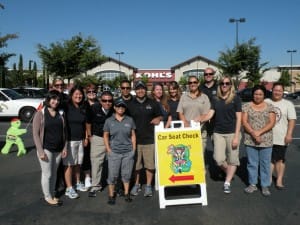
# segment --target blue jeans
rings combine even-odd
[[[271,161],[272,147],[262,147],[246,146],[247,157],[248,161],[247,163],[248,177],[249,184],[254,185],[256,185],[258,181],[258,169],[259,167],[261,187],[266,187],[270,186],[270,181],[271,171],[270,164],[271,166]]]

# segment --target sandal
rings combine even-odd
[[[247,193],[250,194],[258,190],[256,186],[257,185],[249,185],[248,187],[243,190]]]

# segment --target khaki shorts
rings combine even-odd
[[[63,157],[63,165],[67,166],[80,165],[82,164],[83,160],[83,153],[84,155],[83,148],[83,142],[81,141],[68,141],[67,146],[67,155],[64,159]]]
[[[155,168],[155,156],[154,151],[155,153],[155,148],[154,144],[150,144],[146,145],[137,145],[137,157],[135,170],[141,170],[143,167],[150,170],[154,170]]]
[[[213,156],[218,166],[229,164],[228,165],[238,166],[240,165],[239,158],[239,144],[237,148],[233,150],[232,147],[232,140],[234,136],[234,133],[230,134],[225,134],[215,133],[213,134],[214,146],[214,154]],[[239,138],[239,143],[241,139],[241,135]]]

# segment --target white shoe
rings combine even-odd
[[[86,177],[85,180],[85,186],[86,188],[90,188],[91,186],[91,178],[90,177]]]

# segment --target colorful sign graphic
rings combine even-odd
[[[203,155],[201,134],[200,130],[175,129],[177,130],[170,131],[166,130],[167,131],[156,132],[156,143],[158,171],[159,186],[189,185],[196,184],[205,183],[205,169]]]

